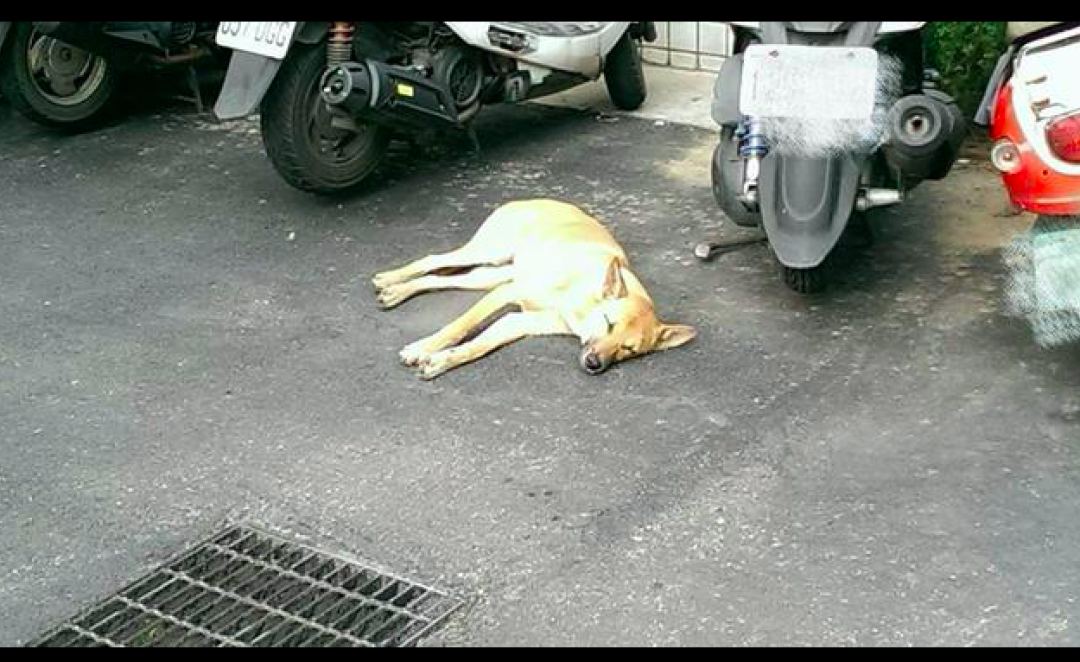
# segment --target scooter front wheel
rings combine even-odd
[[[637,110],[642,106],[647,96],[647,88],[641,51],[638,41],[628,33],[623,35],[612,51],[608,55],[604,65],[604,78],[610,97],[617,108],[628,111]]]
[[[261,128],[264,145],[274,167],[289,184],[301,190],[319,193],[333,193],[354,187],[372,174],[386,153],[390,138],[388,128],[360,123],[358,131],[331,126],[329,109],[320,96],[319,83],[326,65],[325,47],[297,45],[282,65],[261,106]]]

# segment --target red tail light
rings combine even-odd
[[[1054,153],[1063,160],[1073,163],[1080,163],[1080,112],[1054,120],[1049,123],[1046,130],[1047,139]]]

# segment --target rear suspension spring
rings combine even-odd
[[[333,67],[344,63],[350,60],[352,56],[352,45],[355,26],[353,22],[333,22],[330,27],[327,48],[327,67]]]
[[[769,146],[760,121],[756,118],[746,117],[737,134],[739,138],[738,152],[741,157],[764,157],[769,151]]]

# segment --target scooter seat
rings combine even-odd
[[[499,22],[498,25],[541,36],[562,37],[573,37],[593,34],[602,30],[608,24],[605,22]]]

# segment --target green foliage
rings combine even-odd
[[[955,97],[966,116],[971,117],[976,110],[997,60],[1006,47],[1006,22],[930,22],[925,29],[927,66],[935,69],[942,75],[942,88]]]

